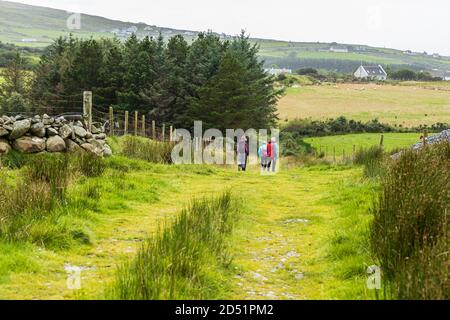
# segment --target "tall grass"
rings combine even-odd
[[[118,269],[116,279],[109,293],[111,298],[120,299],[140,299],[147,300],[170,299],[208,299],[215,298],[225,284],[221,279],[221,272],[231,261],[227,247],[226,237],[232,230],[238,208],[237,204],[228,191],[219,197],[194,201],[190,207],[183,210],[172,225],[159,231],[155,236],[146,241],[133,260]]]
[[[25,157],[22,163],[23,167],[17,176],[14,183],[7,181],[5,172],[0,171],[0,237],[8,241],[23,241],[35,243],[41,245],[62,248],[69,246],[74,238],[79,238],[80,230],[76,230],[76,226],[63,223],[62,217],[79,211],[83,208],[73,208],[71,201],[67,197],[67,190],[72,181],[81,173],[88,176],[97,175],[103,172],[97,168],[103,168],[102,159],[64,154],[39,154]],[[83,167],[89,168],[89,170],[83,169]]]
[[[381,176],[384,174],[384,162],[385,154],[382,147],[377,146],[373,146],[367,149],[362,148],[356,152],[354,158],[353,163],[359,165],[364,165],[364,176],[369,178],[373,178]]]
[[[171,153],[175,143],[169,142],[160,142],[151,140],[147,138],[138,137],[130,136],[126,136],[124,139],[122,149],[122,154],[128,157],[133,158],[144,160],[153,163],[162,163],[171,164]]]
[[[374,207],[374,221],[371,230],[371,243],[373,252],[380,262],[383,272],[388,295],[401,299],[450,299],[450,267],[449,260],[450,230],[449,220],[450,198],[450,143],[446,143],[430,147],[417,152],[407,151],[387,169],[386,175],[383,179],[382,190],[378,200]]]

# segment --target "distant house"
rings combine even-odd
[[[355,71],[354,75],[356,78],[363,79],[371,79],[376,80],[383,81],[387,80],[387,74],[381,65],[377,65],[379,66],[361,66]]]
[[[275,75],[276,76],[282,74],[292,74],[292,70],[290,69],[282,68],[284,69],[269,68],[264,70],[266,71],[265,72],[271,75]]]
[[[37,42],[37,39],[33,38],[25,38],[20,40],[22,41],[20,42],[28,43]]]

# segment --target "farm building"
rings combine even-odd
[[[356,78],[365,79],[369,79],[378,80],[382,81],[387,80],[387,74],[381,65],[377,65],[379,66],[361,66],[355,71],[354,75]]]

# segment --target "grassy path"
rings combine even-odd
[[[364,245],[359,246],[368,221],[366,210],[370,192],[367,186],[359,182],[360,169],[351,168],[323,167],[289,170],[273,176],[261,176],[256,168],[246,173],[238,174],[235,170],[193,166],[185,167],[147,166],[145,170],[135,170],[119,175],[114,171],[108,172],[105,177],[86,181],[72,191],[75,196],[85,189],[87,184],[95,184],[101,195],[89,203],[92,212],[86,219],[93,236],[93,244],[56,251],[41,249],[31,245],[0,244],[0,299],[93,299],[102,297],[104,288],[112,281],[116,266],[134,255],[141,242],[160,226],[162,222],[175,216],[179,210],[193,198],[230,189],[244,199],[244,213],[231,240],[235,257],[230,274],[231,290],[221,293],[224,299],[315,299],[352,298],[371,297],[364,289],[364,271],[370,260],[365,253]],[[66,278],[65,265],[83,266],[82,290],[73,291],[66,289]],[[341,208],[342,197],[363,191],[359,200],[349,199],[347,208],[353,213],[351,218],[344,216],[345,208]],[[350,244],[358,249],[332,254]],[[355,234],[354,228],[359,228]]]

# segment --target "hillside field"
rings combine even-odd
[[[342,115],[349,119],[360,120],[365,122],[376,118],[381,122],[404,127],[418,126],[422,124],[432,124],[440,122],[450,122],[450,83],[413,83],[409,82],[399,85],[386,84],[382,85],[372,84],[330,84],[311,86],[292,87],[287,89],[286,94],[279,102],[279,114],[281,121],[299,118],[311,118],[315,120],[322,120],[330,118],[336,118]]]
[[[335,148],[337,157],[341,157],[344,151],[346,156],[351,156],[353,150],[353,146],[355,146],[356,150],[369,148],[373,146],[377,146],[380,144],[381,134],[366,133],[362,134],[354,134],[320,137],[306,138],[305,141],[313,146],[317,150],[321,149],[324,153],[327,149],[329,157],[334,147]],[[420,134],[416,133],[384,133],[383,144],[385,150],[389,152],[398,148],[407,148],[419,141]]]

